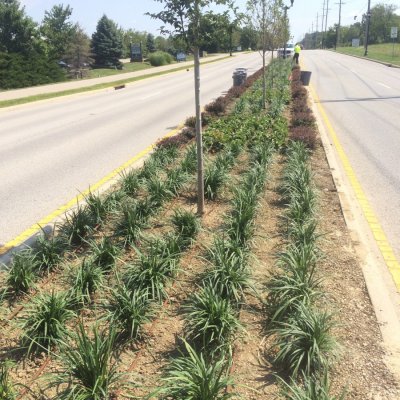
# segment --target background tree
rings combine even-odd
[[[45,41],[49,58],[56,60],[62,60],[68,47],[71,43],[74,33],[75,27],[70,20],[72,13],[72,9],[68,4],[65,8],[63,4],[59,5],[54,5],[50,11],[46,11],[40,30],[42,37]]]
[[[120,69],[121,65],[119,60],[122,56],[123,53],[122,48],[122,40],[120,32],[118,30],[116,23],[105,15],[104,14],[98,22],[96,29],[92,36],[92,51],[96,66],[116,66]]]
[[[205,8],[213,4],[228,4],[228,0],[196,0],[192,1],[184,0],[156,0],[164,5],[164,10],[158,13],[147,13],[153,18],[161,20],[166,25],[161,27],[161,32],[172,35],[183,40],[187,48],[191,48],[194,55],[195,102],[196,116],[196,132],[197,154],[197,170],[198,174],[197,179],[197,192],[198,198],[197,211],[200,216],[204,213],[204,189],[203,166],[202,132],[201,125],[200,85],[200,69],[199,50],[202,38],[200,22],[205,12]]]
[[[147,33],[146,44],[146,48],[148,53],[152,53],[156,51],[156,48],[154,34],[153,36],[150,32],[148,35]]]
[[[243,50],[244,49],[251,49],[255,50],[257,49],[258,39],[258,33],[249,20],[246,25],[240,29],[240,44]]]
[[[19,0],[0,0],[0,52],[11,53],[28,54],[39,46],[40,48],[40,38],[36,23],[29,17],[25,13],[24,7],[21,7]]]
[[[142,50],[147,53],[146,43],[148,32],[143,32],[137,31],[133,29],[124,30],[120,27],[119,34],[122,39],[123,53],[122,58],[130,58],[131,44],[137,44],[142,43]]]
[[[20,2],[16,0],[0,0],[0,88],[4,89],[19,88],[65,80],[65,74],[55,62],[47,57],[43,40],[40,38],[39,31],[36,24],[25,13],[24,8],[20,6]]]
[[[76,24],[74,28],[72,39],[66,51],[64,59],[69,64],[76,69],[80,69],[85,66],[93,62],[90,45],[91,45],[90,39],[83,29],[79,24]]]

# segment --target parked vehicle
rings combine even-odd
[[[283,47],[277,49],[277,57],[280,58],[289,58],[293,57],[294,53],[294,46],[292,43],[288,43],[286,46],[286,52],[285,54],[285,50]]]

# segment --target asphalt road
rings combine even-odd
[[[6,243],[98,181],[171,130],[195,112],[193,68],[188,71],[181,71],[137,82],[117,91],[111,90],[84,94],[0,110],[0,243]],[[258,53],[240,55],[201,67],[201,98],[203,106],[232,87],[232,73],[235,68],[246,67],[249,75],[261,67],[262,61]]]
[[[301,57],[304,64],[303,69],[312,71],[311,81],[348,157],[358,179],[396,255],[400,259],[400,170],[399,166],[400,156],[400,69],[390,68],[380,64],[332,52],[319,50],[315,51],[303,51]]]

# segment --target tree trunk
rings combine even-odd
[[[197,155],[197,194],[198,198],[197,207],[197,211],[198,215],[203,215],[204,211],[204,187],[203,164],[203,157],[202,134],[201,112],[200,99],[200,65],[199,48],[198,46],[194,48],[194,71],[195,93],[196,122],[196,133]]]
[[[263,48],[263,54],[262,59],[263,57],[263,94],[262,98],[263,104],[263,109],[267,108],[266,107],[266,84],[265,67],[265,58],[266,52]]]

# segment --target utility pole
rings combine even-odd
[[[336,48],[339,44],[340,37],[341,19],[341,9],[342,5],[346,4],[347,3],[343,3],[342,0],[339,0],[339,3],[334,3],[339,5],[339,19],[337,29],[336,40],[335,49],[336,51]]]
[[[316,29],[315,44],[315,48],[317,48],[318,42],[318,25],[319,19],[319,15],[317,12],[316,23]]]
[[[286,31],[285,34],[284,52],[284,57],[286,60],[286,53],[287,39],[286,34],[288,33],[288,29],[287,10],[293,6],[294,0],[289,0],[291,1],[291,5],[289,6],[283,6],[284,12],[285,30]]]
[[[321,31],[322,35],[321,44],[321,48],[325,47],[324,46],[324,27],[325,11],[325,4],[326,0],[324,0],[323,5],[323,9],[321,24]]]
[[[313,44],[314,40],[313,41],[314,31],[314,22],[312,21],[311,35],[310,40],[310,48],[313,48]]]
[[[325,41],[325,48],[326,46],[326,39],[327,25],[329,6],[329,0],[326,0],[326,4],[325,21],[325,29],[324,33]]]
[[[370,5],[371,0],[368,0],[368,9],[366,19],[367,17],[366,23],[365,40],[364,47],[365,49],[364,56],[367,56],[368,54],[368,48],[369,32],[369,28],[371,16]]]

